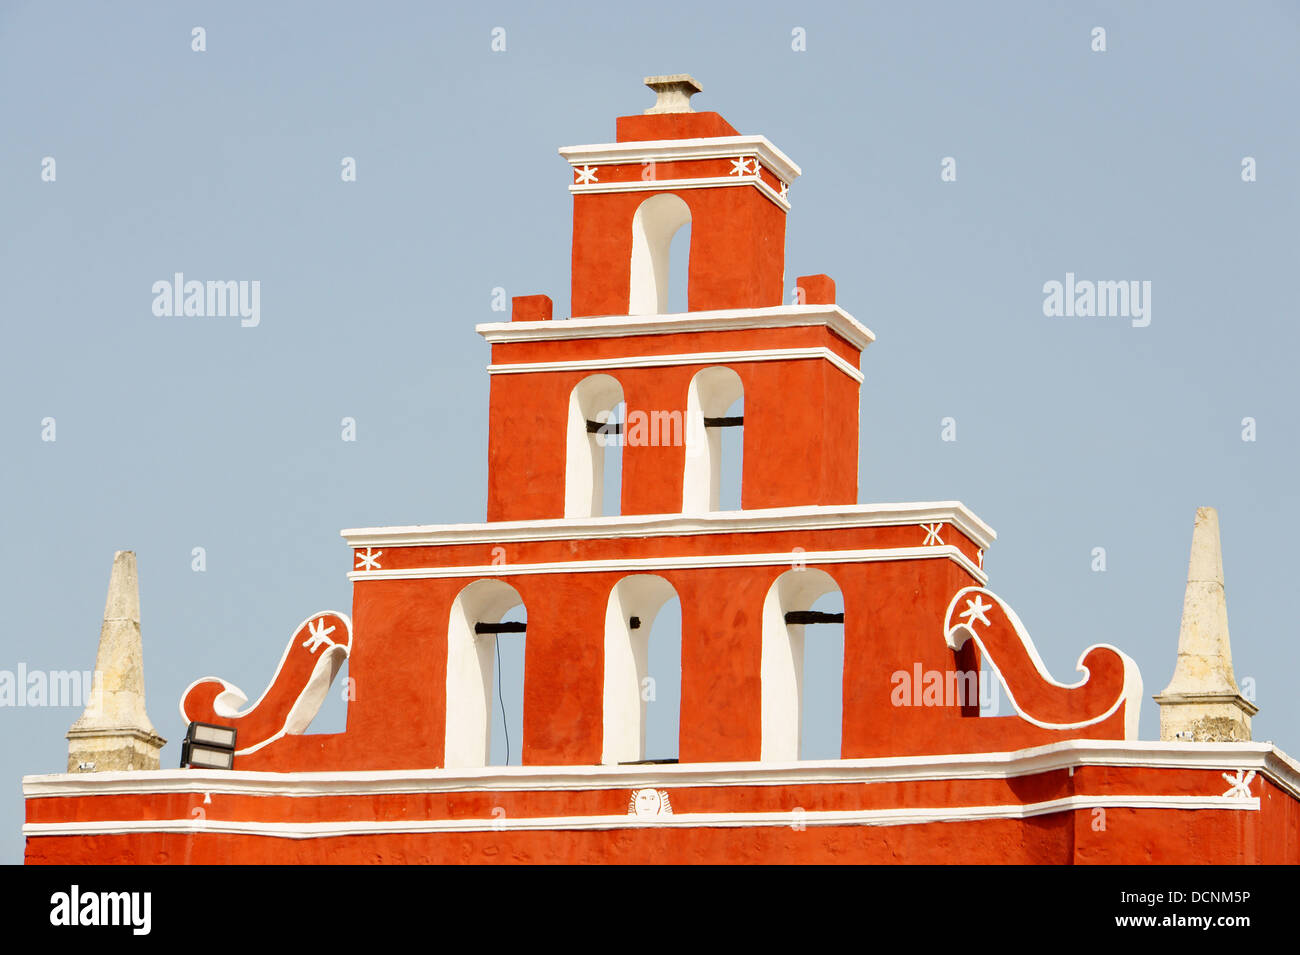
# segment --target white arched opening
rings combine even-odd
[[[743,403],[739,415],[729,415],[743,399],[743,385],[739,375],[730,367],[716,366],[701,370],[692,379],[688,388],[685,467],[683,485],[683,512],[690,513],[718,510],[720,506],[724,458],[723,430],[733,428],[740,432],[735,443],[743,448]],[[740,466],[737,462],[733,479],[737,485],[737,493],[733,495],[739,507]]]
[[[668,310],[670,255],[673,237],[681,227],[691,222],[690,207],[678,195],[663,192],[642,202],[633,216],[633,236],[631,260],[629,315],[664,313]]]
[[[761,759],[765,761],[794,761],[800,758],[801,724],[804,666],[805,623],[787,622],[787,614],[807,614],[821,596],[840,589],[828,573],[814,568],[789,570],[775,580],[767,593],[762,610],[761,687]]]
[[[655,619],[667,603],[676,597],[675,588],[660,576],[640,574],[623,578],[612,588],[607,605],[605,627],[603,705],[603,739],[602,762],[608,764],[635,762],[645,759],[647,686],[655,686],[655,696],[659,697],[660,687],[646,683],[651,676],[649,669],[649,638]],[[652,675],[656,682],[675,677],[680,684],[680,655],[676,673]]]
[[[489,762],[495,658],[497,634],[493,632],[477,632],[479,623],[489,627],[499,624],[505,614],[524,602],[513,586],[499,580],[483,579],[467,585],[456,597],[449,616],[447,654],[444,767],[449,768],[483,767]]]
[[[609,375],[597,374],[585,378],[574,387],[570,396],[567,425],[564,517],[568,518],[600,516],[606,512],[617,513],[619,501],[606,502],[604,493],[606,456],[608,447],[621,454],[622,427],[615,414],[623,399],[623,389],[619,382]]]

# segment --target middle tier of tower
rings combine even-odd
[[[856,504],[861,352],[875,336],[835,304],[815,304],[683,313],[483,324],[476,329],[492,345],[488,493],[488,520],[541,520],[639,514],[701,513],[723,509]],[[726,504],[723,458],[727,447],[739,450],[739,503]],[[606,487],[611,447],[618,452],[618,487]]]

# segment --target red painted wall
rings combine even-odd
[[[733,863],[787,862],[1044,864],[1294,864],[1300,861],[1300,802],[1263,774],[1253,784],[1261,809],[1101,807],[1086,802],[1218,793],[1224,786],[1214,770],[1082,765],[1007,778],[935,778],[859,783],[669,786],[675,813],[789,812],[790,824],[666,827],[649,820],[639,827],[580,829],[490,829],[494,819],[511,826],[531,817],[627,817],[628,788],[417,791],[328,796],[258,796],[200,792],[32,798],[26,803],[28,823],[93,822],[125,819],[186,820],[199,832],[27,837],[28,864],[131,863],[351,863],[442,862]],[[994,818],[888,825],[800,824],[796,809],[806,813],[927,807],[959,814],[971,808],[1041,803],[1072,797],[1086,805],[1022,818]],[[425,833],[405,832],[296,839],[201,831],[204,823],[309,823],[371,821],[396,827],[427,819],[480,821],[486,831]],[[203,807],[203,819],[195,823],[194,809]]]
[[[667,190],[685,200],[691,211],[691,239],[687,296],[689,311],[775,306],[783,303],[785,212],[751,185]],[[575,195],[574,200],[571,307],[573,317],[629,314],[633,217],[639,205],[661,191],[636,191]],[[661,163],[659,178],[671,178],[671,171]]]
[[[880,527],[521,542],[504,548],[485,544],[385,548],[385,567],[392,572],[504,562],[493,576],[509,582],[522,597],[527,612],[522,759],[526,765],[598,765],[603,739],[604,613],[610,592],[629,571],[515,572],[512,565],[627,558],[789,554],[789,563],[732,567],[646,567],[672,583],[681,603],[683,627],[679,758],[686,763],[760,759],[762,604],[775,579],[800,560],[831,575],[843,593],[846,613],[842,744],[845,757],[955,753],[1012,749],[1071,737],[1122,738],[1123,712],[1079,730],[1040,729],[1014,715],[1005,697],[1005,717],[979,717],[975,707],[950,698],[933,705],[899,705],[892,675],[901,671],[979,671],[978,654],[972,641],[955,653],[943,641],[944,614],[954,592],[977,582],[951,559],[941,556],[822,564],[813,556],[819,551],[919,547],[926,536],[919,524]],[[273,770],[434,768],[443,765],[448,620],[452,604],[460,590],[480,577],[357,580],[354,590],[354,648],[349,668],[356,698],[349,705],[347,733],[287,738],[236,759],[236,768]],[[1035,706],[1065,706],[1063,714],[1095,712],[1114,690],[1114,674],[1098,671],[1093,682],[1076,691],[1052,689],[1031,674],[1018,673],[1017,697]],[[974,559],[976,546],[948,524],[938,532]],[[1063,697],[1056,705],[1044,693]]]
[[[841,370],[820,359],[755,361],[728,365],[740,376],[744,389],[742,507],[748,509],[816,504],[852,504],[857,502],[858,384]],[[575,386],[590,374],[607,373],[621,382],[628,413],[680,412],[684,434],[690,379],[713,363],[618,369],[609,372],[567,371],[496,374],[492,380],[488,520],[549,520],[563,517],[569,396]],[[622,447],[622,514],[681,513],[685,459],[685,445],[634,445],[629,442]],[[684,334],[672,337],[685,355],[707,349],[691,340],[702,336]],[[801,332],[806,329],[780,329],[773,332]],[[624,353],[637,354],[635,343]]]

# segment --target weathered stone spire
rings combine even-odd
[[[1243,697],[1234,677],[1231,659],[1217,511],[1209,507],[1199,507],[1196,514],[1176,665],[1173,678],[1162,694],[1155,697],[1160,706],[1161,739],[1169,741],[1249,741],[1251,737],[1251,718],[1259,709]]]
[[[136,558],[133,551],[117,551],[115,555],[89,700],[84,712],[68,732],[69,747],[68,772],[159,769],[159,751],[166,741],[157,733],[146,713]]]

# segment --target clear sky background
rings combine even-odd
[[[181,690],[199,676],[220,675],[258,697],[297,623],[319,609],[351,610],[345,526],[482,521],[485,513],[488,349],[472,326],[504,317],[490,309],[492,290],[549,294],[567,316],[571,201],[561,145],[612,141],[615,118],[650,106],[643,75],[690,71],[704,87],[694,106],[720,112],[743,133],[763,133],[802,166],[788,223],[787,277],[826,271],[837,281],[839,303],[878,335],[862,361],[860,501],[961,500],[999,532],[986,560],[991,586],[1019,612],[1055,677],[1073,683],[1077,656],[1093,642],[1114,642],[1140,663],[1147,695],[1161,691],[1173,670],[1193,517],[1198,504],[1219,508],[1236,675],[1256,681],[1255,736],[1300,754],[1291,519],[1298,504],[1296,222],[1300,220],[1300,7],[1292,3],[755,3],[729,5],[478,4],[460,9],[418,3],[6,3],[0,7],[0,430],[2,525],[0,670],[92,668],[114,550],[138,552],[149,713],[168,743],[162,764],[178,764]],[[21,860],[22,774],[63,771],[74,708],[0,708],[0,862]],[[193,278],[261,281],[261,323],[153,316],[151,284],[178,272]],[[1043,284],[1066,276],[1152,282],[1151,323],[1043,316]],[[815,696],[839,697],[827,666],[810,673]],[[332,701],[317,726],[342,729],[342,702]],[[1157,707],[1147,699],[1141,735],[1158,738]],[[356,158],[357,182],[340,181],[342,157]],[[940,182],[940,161],[956,158],[957,182]],[[192,27],[206,28],[206,52],[191,51]],[[341,441],[343,417],[356,418],[357,441]],[[957,441],[940,440],[945,416],[957,419]],[[57,419],[57,441],[41,441],[43,418]],[[1257,441],[1242,441],[1242,418],[1257,419]],[[191,570],[192,548],[206,548],[207,571]],[[1107,52],[1091,51],[1095,26],[1106,28]],[[506,51],[491,51],[492,28],[506,29]],[[1241,181],[1246,156],[1257,160],[1257,182]],[[56,182],[40,179],[45,156],[56,159]],[[1094,547],[1106,548],[1106,572],[1092,570]],[[792,50],[794,28],[806,30],[806,51]]]

